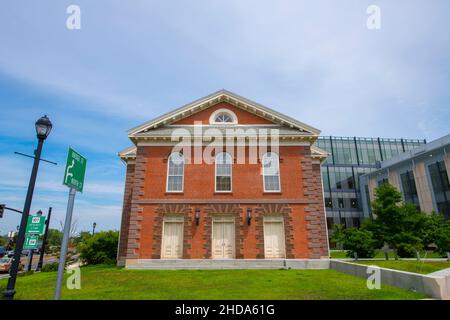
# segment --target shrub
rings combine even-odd
[[[118,237],[119,235],[118,231],[108,231],[106,232],[98,232],[93,236],[88,238],[83,242],[78,245],[78,249],[80,253],[80,257],[83,262],[87,264],[114,264],[116,261],[118,241]]]
[[[52,263],[46,264],[42,267],[41,271],[44,272],[53,272],[58,270],[59,263],[58,262],[54,262]]]
[[[370,258],[374,257],[375,253],[376,246],[376,242],[373,238],[373,234],[369,231],[362,228],[348,228],[346,229],[339,225],[335,225],[333,232],[333,241],[335,241],[342,244],[345,250],[347,250],[346,255],[349,257],[353,257],[355,252],[358,257],[365,258]]]

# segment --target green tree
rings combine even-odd
[[[60,230],[54,229],[49,228],[47,236],[47,242],[49,246],[61,246],[63,235],[63,234]]]
[[[355,252],[359,258],[370,258],[374,257],[375,253],[376,245],[377,241],[374,240],[372,232],[367,230],[363,227],[359,228],[345,228],[341,225],[334,225],[333,229],[333,233],[332,240],[343,245],[344,249],[347,250],[346,255],[349,257],[353,257]]]
[[[119,231],[107,231],[105,232],[99,232],[79,244],[77,248],[80,253],[80,257],[82,261],[88,264],[114,264],[116,260],[117,252],[118,241]]]
[[[375,189],[375,199],[372,203],[372,209],[375,219],[366,223],[365,228],[373,233],[373,235],[377,242],[376,246],[380,247],[385,243],[395,250],[400,257],[413,257],[418,251],[422,250],[426,244],[429,231],[429,219],[428,215],[418,210],[414,205],[407,203],[402,203],[402,197],[400,192],[394,187],[387,182]]]
[[[434,212],[428,217],[428,225],[427,232],[425,236],[425,241],[426,245],[431,244],[435,244],[439,253],[443,255],[450,251],[450,220],[446,219],[443,214]]]
[[[72,239],[72,243],[76,246],[84,242],[88,239],[92,237],[92,236],[91,232],[87,231],[81,231],[77,236]]]

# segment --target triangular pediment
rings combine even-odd
[[[221,103],[225,103],[236,108],[238,108],[251,114],[265,120],[266,123],[271,123],[286,127],[292,130],[297,130],[305,135],[319,136],[320,130],[299,121],[260,104],[226,90],[221,90],[203,98],[199,99],[156,118],[147,122],[128,131],[129,138],[133,138],[140,134],[167,126],[181,121],[185,119],[217,105]]]

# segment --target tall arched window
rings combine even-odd
[[[269,152],[263,155],[262,162],[263,167],[264,191],[267,192],[280,192],[280,181],[279,162],[279,158],[277,154],[273,152]]]
[[[167,185],[166,192],[183,192],[184,174],[184,158],[183,154],[176,152],[178,153],[173,153],[169,156],[168,160],[167,181]]]
[[[215,192],[228,192],[232,191],[232,159],[230,154],[222,152],[217,155],[215,161],[215,166],[216,170],[215,177]]]

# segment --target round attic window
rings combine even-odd
[[[231,111],[226,109],[218,109],[220,110],[216,110],[211,116],[210,119],[210,123],[213,124],[237,124],[237,118],[235,114]]]

